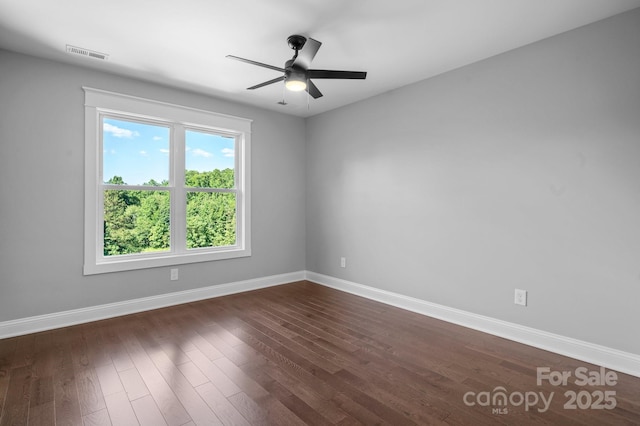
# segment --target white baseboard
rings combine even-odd
[[[235,282],[97,306],[7,321],[0,323],[0,339],[74,325],[196,301],[285,284],[306,279],[316,283],[404,309],[539,348],[638,377],[640,377],[640,355],[626,352],[508,322],[476,314],[348,281],[308,271],[299,271],[290,273]]]
[[[8,321],[0,322],[0,339],[95,321],[145,311],[191,302],[294,282],[305,279],[305,271],[289,273],[223,284],[143,298],[73,310],[31,317]]]
[[[308,271],[305,278],[309,281],[411,311],[528,345],[621,372],[635,376],[640,378],[640,355],[626,352],[516,324],[460,310],[344,280]]]

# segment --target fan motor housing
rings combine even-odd
[[[295,59],[291,59],[286,61],[284,66],[285,72],[285,81],[292,77],[298,80],[307,80],[306,71],[301,67],[293,65]]]
[[[307,40],[304,36],[298,35],[292,35],[288,37],[287,41],[290,48],[297,51],[302,49]]]

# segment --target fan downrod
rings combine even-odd
[[[287,41],[290,48],[296,51],[301,50],[306,42],[307,40],[304,36],[298,35],[292,35],[288,37]]]

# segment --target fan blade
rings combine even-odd
[[[247,90],[253,90],[259,88],[275,83],[279,82],[284,80],[286,78],[283,76],[276,78],[259,84],[251,87],[247,88]]]
[[[282,68],[278,67],[258,62],[243,58],[231,55],[227,55],[226,57],[232,59],[247,63],[258,66],[270,69],[284,73],[286,71]]]
[[[311,66],[311,63],[318,51],[322,44],[322,43],[312,38],[308,38],[304,45],[302,49],[298,53],[298,55],[293,64],[293,66],[296,66],[306,70]]]
[[[308,84],[306,90],[314,99],[316,99],[323,96],[323,95],[311,80],[308,80]]]
[[[322,79],[366,79],[367,73],[368,72],[352,71],[322,70],[308,70],[308,74],[309,78]]]

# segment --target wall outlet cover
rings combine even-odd
[[[525,290],[519,289],[515,289],[514,303],[518,305],[527,306],[527,291]]]

